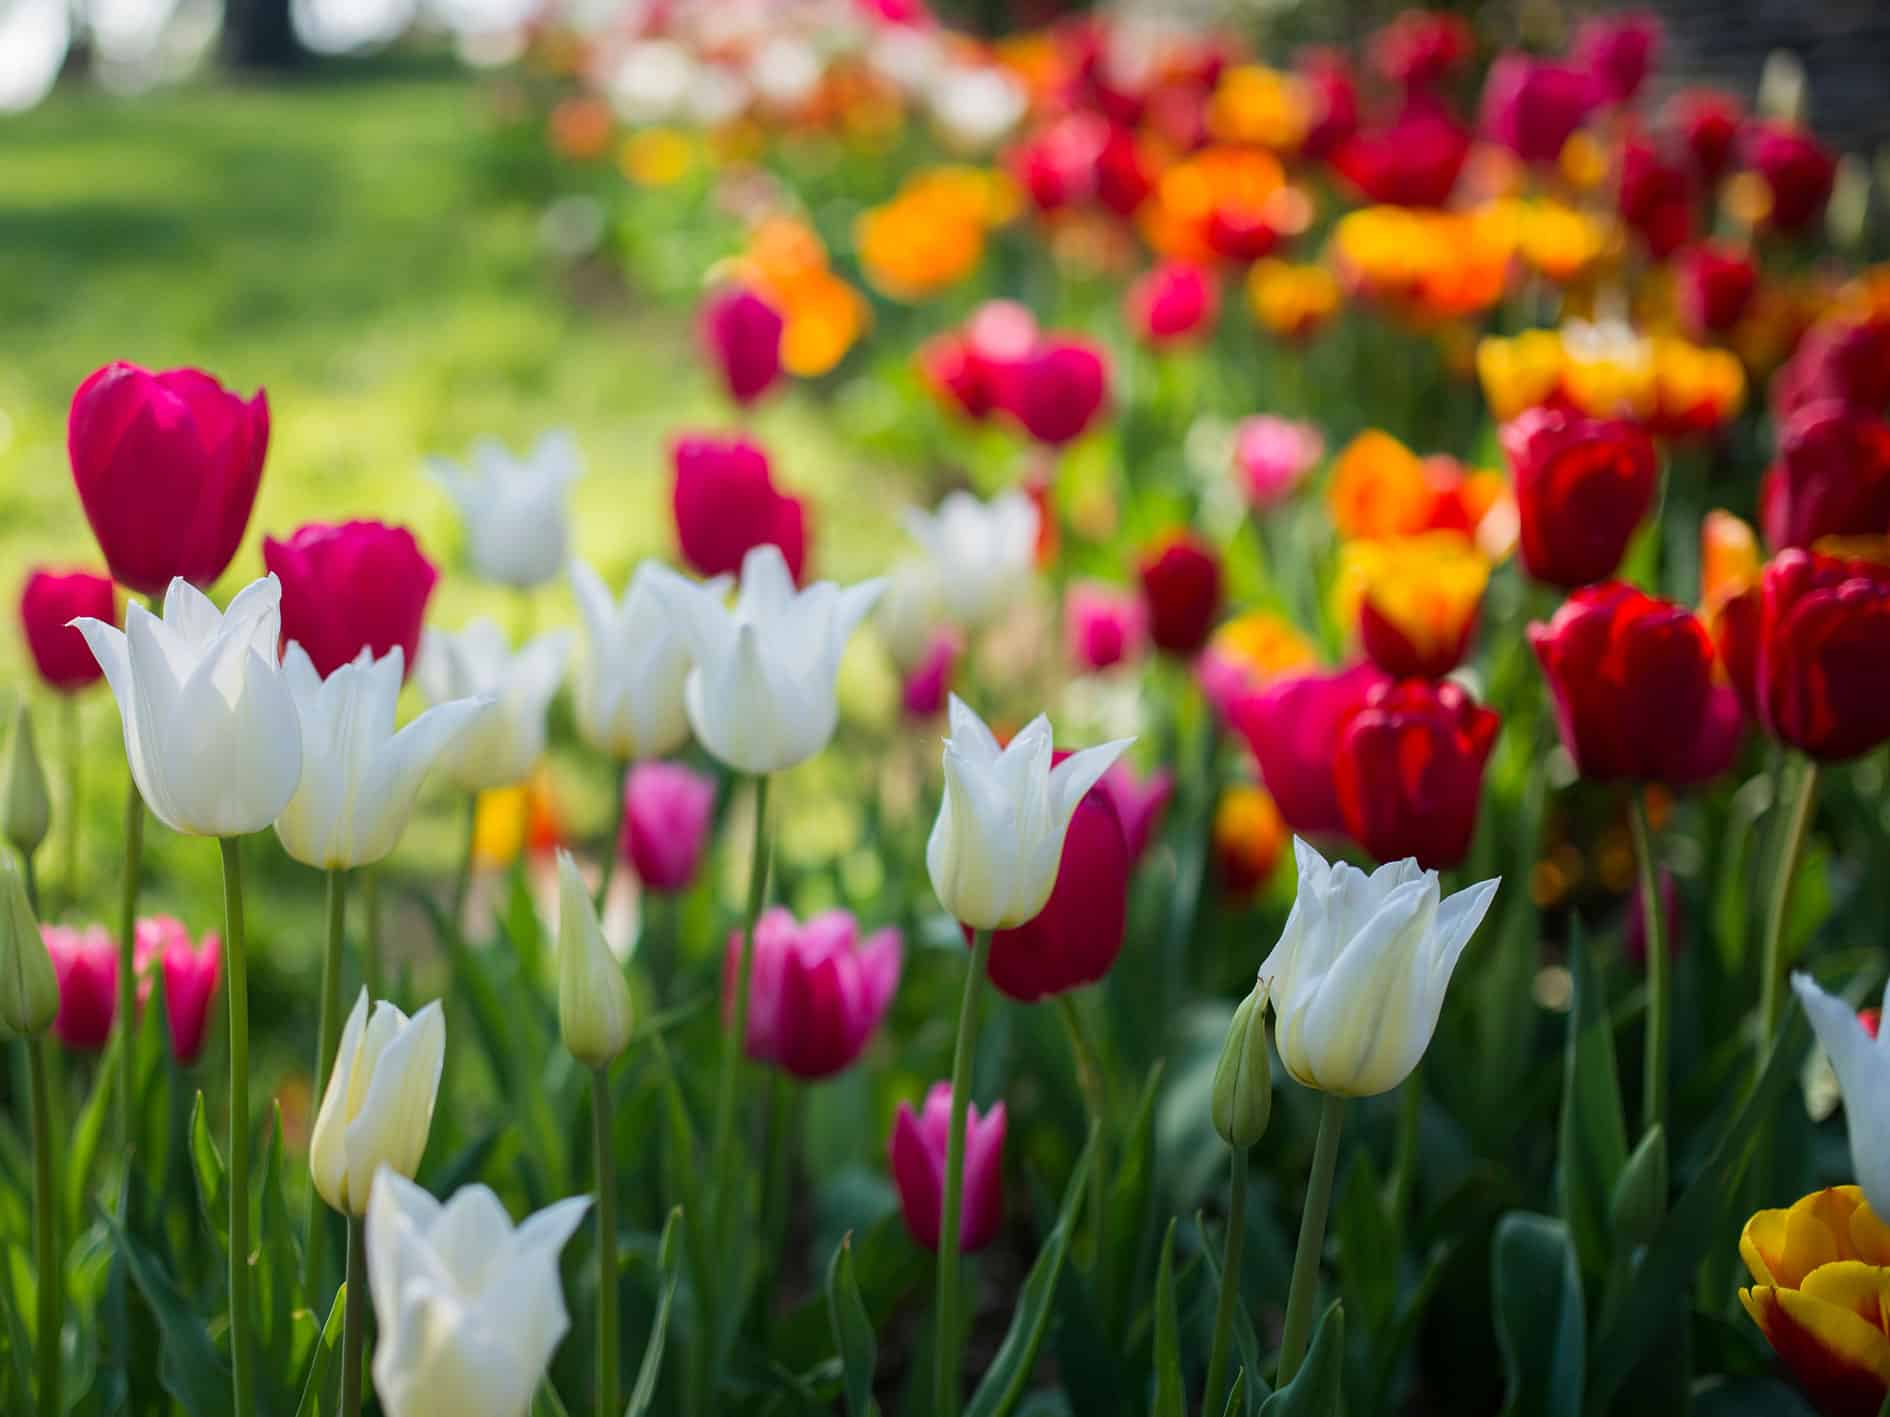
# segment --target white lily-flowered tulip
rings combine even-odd
[[[590,894],[569,851],[558,851],[559,911],[557,936],[560,1034],[568,1052],[590,1067],[605,1067],[622,1055],[629,1043],[633,1019],[632,999],[624,973],[605,941]]]
[[[574,435],[563,430],[545,433],[525,458],[515,458],[501,442],[487,438],[474,443],[467,467],[441,457],[428,458],[427,469],[454,502],[467,531],[469,556],[476,574],[482,579],[520,588],[538,586],[558,576],[567,561],[569,539],[568,488],[581,475],[581,463]]]
[[[363,988],[346,1023],[334,1065],[311,1133],[309,1163],[315,1188],[329,1206],[344,1214],[359,1216],[366,1212],[371,1182],[382,1168],[411,1178],[424,1154],[443,1066],[446,1029],[441,1005],[436,999],[409,1018],[387,1000],[371,1004]]]
[[[570,1326],[560,1282],[559,1253],[586,1215],[588,1196],[558,1201],[514,1227],[500,1200],[484,1185],[463,1186],[444,1205],[412,1182],[385,1170],[374,1179],[366,1230],[366,1269],[378,1331],[371,1374],[385,1414],[395,1417],[525,1417],[551,1357]]]
[[[1853,1171],[1873,1211],[1881,1216],[1890,1215],[1890,1030],[1882,1030],[1873,1038],[1847,1002],[1823,991],[1809,975],[1801,972],[1792,974],[1791,983],[1836,1074],[1844,1106]],[[1890,989],[1887,985],[1885,1003],[1890,1007]]]
[[[415,676],[428,700],[436,706],[467,698],[493,699],[491,706],[448,746],[440,760],[441,770],[461,789],[473,792],[514,785],[527,778],[546,750],[548,706],[562,680],[572,641],[569,631],[549,631],[513,653],[503,632],[491,620],[481,618],[455,633],[429,629],[424,634]]]
[[[691,664],[689,647],[657,584],[658,566],[647,561],[638,567],[620,601],[614,600],[601,579],[586,564],[574,561],[569,572],[588,643],[575,675],[576,718],[580,733],[588,745],[620,761],[665,756],[683,745],[690,735],[683,691]],[[704,591],[724,596],[731,582],[725,576],[706,583]]]
[[[104,672],[119,707],[129,764],[140,794],[156,816],[174,830],[190,835],[231,837],[261,830],[273,822],[296,791],[303,764],[295,701],[277,660],[280,631],[280,584],[272,574],[243,588],[224,613],[186,580],[172,580],[160,620],[134,601],[127,605],[125,631],[91,617],[74,620]]]
[[[1001,749],[981,718],[954,694],[949,703],[949,735],[943,749],[945,791],[927,849],[927,867],[935,893],[953,918],[976,929],[1004,929],[1024,924],[1042,911],[1053,889],[1068,828],[1078,803],[1134,740],[1124,739],[1078,751],[1053,766],[1052,727],[1040,714]]]
[[[1408,859],[1383,865],[1369,876],[1346,863],[1330,863],[1297,837],[1294,846],[1299,875],[1295,901],[1281,938],[1257,973],[1267,985],[1276,1020],[1275,1043],[1286,1070],[1306,1087],[1346,1097],[1372,1096],[1395,1089],[1409,1076],[1429,1046],[1455,964],[1495,897],[1500,880],[1488,880],[1441,900],[1438,875]]]
[[[825,580],[798,591],[779,548],[767,543],[750,549],[743,560],[738,597],[732,609],[715,584],[700,585],[664,568],[655,571],[655,580],[690,647],[692,666],[685,685],[686,712],[697,741],[722,762],[746,773],[763,774],[789,768],[814,756],[830,742],[838,722],[835,676],[848,639],[881,594],[883,582],[875,579],[845,589]]]
[[[895,664],[903,671],[909,671],[921,663],[932,648],[945,617],[940,574],[929,557],[915,556],[896,563],[886,578],[886,587],[873,615],[875,629]]]
[[[428,709],[405,728],[395,731],[395,713],[403,676],[404,656],[398,646],[377,661],[367,649],[323,680],[299,643],[290,643],[282,667],[296,703],[302,735],[303,773],[295,794],[276,821],[276,832],[289,856],[320,869],[349,868],[379,861],[391,852],[404,831],[425,776],[449,746],[494,705],[490,698],[453,700]]]
[[[983,625],[1015,601],[1028,586],[1034,573],[1039,521],[1038,508],[1025,493],[1013,489],[987,503],[966,492],[950,493],[933,513],[909,509],[905,519],[908,532],[919,542],[937,572],[937,584],[946,610],[969,630]]]

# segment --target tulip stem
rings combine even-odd
[[[128,1153],[132,1138],[132,1112],[135,1087],[134,1048],[136,1001],[134,937],[140,885],[144,806],[135,778],[128,783],[124,827],[124,864],[119,917],[116,1028],[118,1036],[118,1092],[116,1109],[121,1156]]]
[[[1322,1094],[1322,1109],[1311,1170],[1308,1181],[1290,1286],[1275,1389],[1286,1386],[1298,1372],[1309,1341],[1318,1289],[1325,1234],[1343,1118],[1344,1098],[1335,1094]]]
[[[960,1259],[959,1249],[971,1068],[978,1030],[980,989],[987,969],[993,931],[979,928],[975,936],[961,1002],[951,1078],[951,1111],[937,1250],[936,1336],[934,1352],[935,1417],[956,1417],[959,1410],[960,1326],[957,1315]]]
[[[1808,832],[1819,774],[1817,762],[1808,758],[1799,766],[1795,783],[1782,787],[1777,806],[1784,812],[1774,833],[1773,875],[1767,900],[1761,956],[1760,1023],[1760,1056],[1765,1056],[1777,1031],[1785,969],[1783,954],[1784,925],[1794,873]],[[1781,779],[1791,771],[1791,758],[1786,757]]]
[[[76,694],[62,695],[61,712],[66,796],[62,848],[64,871],[62,886],[67,908],[76,908],[80,900],[81,863],[80,810],[82,759],[82,728],[79,699]]]
[[[364,1219],[350,1214],[347,1221],[347,1254],[345,1278],[344,1322],[339,1417],[359,1417],[362,1401],[367,1291]]]
[[[318,1026],[318,1051],[312,1095],[318,1102],[324,1095],[338,1049],[342,1021],[341,1002],[346,889],[346,870],[330,867],[325,873],[325,909],[326,927]],[[305,1292],[313,1302],[320,1278],[327,1223],[321,1198],[311,1191],[303,1268]]]
[[[598,1417],[615,1417],[618,1412],[618,1346],[619,1342],[616,1186],[608,1069],[597,1066],[592,1075],[592,1102],[597,1195],[598,1257]]]
[[[1229,1208],[1220,1288],[1201,1411],[1205,1417],[1212,1417],[1221,1410],[1222,1392],[1234,1315],[1238,1304],[1244,1235],[1249,1152],[1248,1147],[1231,1147]]]
[[[63,1413],[61,1351],[64,1298],[64,1277],[58,1249],[54,1145],[45,1037],[39,1033],[26,1039],[30,1076],[34,1162],[34,1226],[37,1314],[35,1342],[40,1417],[59,1417]]]
[[[468,793],[465,817],[465,841],[463,855],[455,878],[451,906],[451,923],[454,933],[464,935],[465,929],[464,916],[476,851],[479,793]]]
[[[1077,1066],[1078,1080],[1092,1119],[1100,1135],[1106,1135],[1108,1108],[1106,1084],[1098,1056],[1074,999],[1066,992],[1056,996],[1059,1013],[1066,1027]],[[1106,1169],[1099,1159],[1089,1170],[1090,1194],[1090,1258],[1098,1258],[1105,1253]]]
[[[223,837],[218,839],[222,859],[226,923],[225,940],[228,993],[230,1058],[228,1280],[230,1307],[229,1337],[232,1366],[234,1417],[252,1417],[251,1331],[252,1316],[249,1292],[249,1056],[247,970],[239,838]]]
[[[1643,916],[1648,998],[1645,1020],[1641,1128],[1667,1123],[1670,993],[1667,931],[1658,888],[1652,833],[1644,793],[1636,792],[1629,802],[1629,816],[1638,873],[1640,908]]]
[[[380,952],[380,930],[378,872],[371,866],[363,868],[360,880],[362,924],[362,963],[363,983],[372,999],[388,998],[382,976]]]
[[[617,867],[626,813],[626,790],[630,765],[626,763],[617,776],[618,785],[617,804],[612,833],[606,842],[599,880],[593,899],[593,908],[601,917]]]

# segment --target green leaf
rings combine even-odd
[[[1275,1391],[1260,1408],[1261,1417],[1337,1417],[1343,1410],[1344,1315],[1342,1302],[1335,1301],[1322,1316],[1303,1364],[1291,1382]]]
[[[1492,1307],[1506,1374],[1505,1417],[1581,1417],[1586,1349],[1586,1323],[1581,1280],[1569,1226],[1560,1219],[1514,1211],[1497,1223],[1492,1258]]]
[[[1244,1302],[1236,1298],[1232,1335],[1246,1377],[1247,1410],[1254,1413],[1272,1394],[1261,1376],[1261,1354],[1255,1328]],[[1204,1217],[1197,1211],[1195,1221],[1200,1241],[1200,1252],[1208,1273],[1213,1293],[1218,1294],[1223,1282],[1220,1252],[1212,1241]]]
[[[306,1306],[301,1287],[300,1247],[296,1238],[298,1227],[291,1221],[284,1194],[282,1168],[284,1150],[279,1106],[271,1105],[272,1125],[266,1139],[262,1168],[257,1231],[254,1240],[251,1295],[254,1308],[255,1350],[258,1356],[259,1398],[272,1411],[286,1406],[293,1397],[292,1375],[301,1371],[309,1348],[317,1336],[315,1316]],[[265,1402],[272,1389],[279,1402]]]
[[[877,1409],[872,1396],[877,1349],[874,1331],[867,1317],[854,1272],[850,1231],[837,1246],[826,1275],[826,1296],[836,1348],[842,1364],[844,1389],[849,1417],[871,1417]]]
[[[232,1409],[231,1375],[214,1346],[206,1328],[176,1288],[161,1262],[120,1226],[110,1214],[100,1212],[134,1282],[157,1321],[162,1338],[159,1377],[163,1388],[194,1417],[225,1417]]]
[[[671,1311],[679,1276],[677,1232],[684,1215],[684,1207],[678,1206],[671,1211],[665,1224],[659,1244],[659,1266],[663,1275],[662,1286],[650,1333],[635,1383],[623,1417],[646,1417],[655,1398]]]
[[[1172,1217],[1165,1231],[1157,1273],[1155,1304],[1154,1362],[1156,1383],[1151,1417],[1186,1417],[1185,1385],[1180,1349],[1178,1310],[1173,1262],[1176,1222]]]
[[[1147,1291],[1140,1285],[1149,1252],[1145,1238],[1151,1231],[1154,1191],[1155,1147],[1154,1135],[1155,1103],[1165,1065],[1158,1060],[1150,1069],[1108,1189],[1106,1234],[1112,1238],[1099,1271],[1105,1322],[1113,1333],[1122,1330],[1129,1299]]]
[[[1795,1389],[1775,1379],[1766,1377],[1726,1377],[1707,1380],[1696,1389],[1688,1417],[1815,1417],[1815,1411]]]
[[[1222,1417],[1242,1417],[1245,1411],[1246,1370],[1244,1367],[1236,1371],[1223,1412]]]
[[[1379,1175],[1368,1151],[1357,1150],[1339,1199],[1337,1226],[1340,1245],[1339,1268],[1341,1283],[1349,1307],[1365,1333],[1379,1334],[1393,1318],[1397,1297],[1399,1252]]]
[[[338,1288],[328,1317],[321,1330],[311,1358],[295,1417],[336,1417],[338,1378],[337,1366],[341,1350],[347,1289],[345,1283]]]
[[[1568,951],[1574,989],[1566,1036],[1557,1183],[1559,1212],[1565,1221],[1584,1272],[1594,1275],[1606,1272],[1611,1247],[1610,1209],[1614,1188],[1627,1159],[1628,1152],[1607,1007],[1580,930],[1573,927]]]
[[[1007,1417],[1022,1397],[1052,1312],[1057,1282],[1083,1205],[1086,1179],[1097,1149],[1099,1132],[1093,1126],[1087,1143],[1072,1172],[1057,1219],[1022,1287],[1009,1329],[966,1410],[966,1417]]]
[[[217,1241],[220,1252],[228,1253],[228,1192],[225,1166],[207,1123],[204,1093],[199,1089],[194,1103],[190,1128],[190,1151],[201,1213]]]
[[[529,1417],[569,1417],[568,1411],[548,1377],[540,1385],[532,1401]]]
[[[110,1108],[110,1099],[119,1070],[116,1063],[121,1036],[114,1030],[111,1041],[101,1058],[92,1090],[73,1127],[66,1149],[64,1180],[66,1191],[66,1234],[77,1234],[85,1215],[93,1168]]]

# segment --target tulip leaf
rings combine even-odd
[[[1343,1410],[1344,1311],[1342,1301],[1335,1301],[1322,1316],[1302,1365],[1291,1381],[1274,1392],[1260,1408],[1261,1417],[1337,1417]]]
[[[1779,1380],[1767,1377],[1746,1376],[1707,1380],[1696,1389],[1689,1410],[1690,1417],[1815,1417],[1814,1410],[1797,1391]]]
[[[1108,1191],[1106,1234],[1112,1238],[1098,1270],[1106,1332],[1120,1332],[1128,1299],[1143,1290],[1140,1284],[1149,1253],[1145,1239],[1151,1229],[1154,1193],[1155,1145],[1154,1137],[1155,1103],[1165,1065],[1159,1060],[1150,1068]]]
[[[221,1250],[228,1251],[228,1210],[227,1176],[223,1160],[208,1127],[204,1094],[199,1089],[194,1103],[190,1127],[190,1151],[201,1212]]]
[[[1233,1321],[1233,1337],[1243,1370],[1248,1376],[1246,1386],[1248,1412],[1254,1412],[1272,1393],[1260,1376],[1261,1368],[1261,1354],[1255,1327],[1244,1302],[1236,1297]],[[1211,1241],[1204,1217],[1198,1211],[1195,1220],[1201,1243],[1199,1250],[1207,1270],[1212,1292],[1218,1294],[1224,1281],[1219,1253]]]
[[[110,1110],[110,1100],[120,1071],[116,1064],[121,1036],[115,1031],[100,1061],[91,1092],[73,1127],[67,1148],[64,1174],[67,1234],[76,1234],[80,1228],[91,1186],[92,1172]]]
[[[671,1312],[679,1276],[676,1232],[685,1215],[684,1208],[678,1205],[669,1213],[659,1243],[659,1261],[663,1275],[661,1291],[638,1375],[625,1410],[624,1417],[644,1417],[650,1411],[656,1395]]]
[[[1084,1203],[1087,1174],[1095,1159],[1099,1132],[1093,1126],[1087,1143],[1069,1178],[1058,1218],[1026,1277],[1007,1333],[966,1409],[966,1417],[1006,1417],[1021,1401],[1050,1319],[1058,1281]]]
[[[1506,1399],[1502,1417],[1581,1417],[1587,1339],[1583,1291],[1570,1228],[1563,1220],[1522,1212],[1510,1212],[1497,1224],[1492,1259],[1492,1307],[1506,1375]]]
[[[1572,929],[1568,953],[1573,982],[1573,1002],[1568,1018],[1564,1062],[1558,1172],[1558,1206],[1585,1274],[1605,1273],[1610,1247],[1610,1209],[1615,1185],[1627,1161],[1628,1149],[1607,1007],[1584,940],[1578,927]]]
[[[293,1399],[292,1375],[300,1371],[316,1331],[314,1314],[304,1307],[300,1278],[300,1247],[296,1239],[298,1227],[291,1221],[283,1190],[282,1165],[284,1150],[279,1106],[274,1106],[263,1158],[251,1296],[255,1317],[254,1331],[260,1382],[259,1399],[267,1397],[271,1386],[279,1387],[279,1401],[268,1403],[268,1410],[278,1410]]]
[[[1242,1417],[1246,1409],[1246,1370],[1244,1367],[1236,1371],[1223,1412],[1221,1417]]]
[[[1172,1217],[1165,1232],[1158,1266],[1155,1299],[1155,1333],[1154,1346],[1155,1390],[1151,1417],[1186,1417],[1185,1385],[1180,1348],[1179,1320],[1173,1257],[1176,1222]]]
[[[1399,1253],[1378,1172],[1368,1152],[1362,1148],[1356,1154],[1339,1197],[1337,1220],[1340,1254],[1339,1272],[1343,1291],[1363,1331],[1376,1335],[1393,1319],[1397,1297]]]
[[[161,1339],[159,1378],[162,1388],[195,1417],[225,1417],[232,1409],[231,1373],[215,1348],[205,1325],[178,1290],[162,1263],[108,1213],[100,1212],[133,1281],[157,1321]]]
[[[534,1396],[528,1417],[569,1417],[568,1410],[556,1391],[548,1376],[540,1385]]]
[[[872,1394],[877,1355],[876,1339],[861,1297],[852,1262],[852,1237],[850,1231],[837,1247],[827,1270],[826,1296],[835,1343],[843,1371],[843,1384],[849,1417],[871,1417],[877,1410]]]
[[[295,1417],[334,1417],[338,1386],[337,1365],[341,1349],[347,1288],[345,1283],[338,1288],[327,1319],[318,1336]]]

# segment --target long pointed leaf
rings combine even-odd
[[[1303,1364],[1290,1383],[1276,1390],[1261,1407],[1261,1417],[1339,1417],[1343,1410],[1344,1316],[1342,1301],[1335,1301],[1322,1316]]]
[[[826,1295],[835,1344],[842,1365],[844,1389],[849,1417],[871,1417],[877,1410],[872,1394],[877,1357],[876,1339],[861,1298],[854,1272],[850,1232],[837,1248],[827,1270]]]
[[[338,1364],[342,1341],[347,1289],[345,1283],[338,1288],[328,1317],[321,1330],[311,1359],[295,1417],[335,1417],[338,1394]]]
[[[1578,1417],[1582,1410],[1586,1336],[1584,1297],[1570,1226],[1558,1219],[1514,1211],[1501,1219],[1496,1230],[1492,1260],[1492,1306],[1507,1379],[1504,1417]]]
[[[127,1265],[131,1278],[156,1317],[163,1340],[159,1372],[161,1386],[194,1417],[226,1417],[232,1406],[231,1376],[210,1338],[207,1329],[176,1288],[161,1262],[120,1226],[110,1214],[100,1213]]]
[[[1186,1417],[1185,1382],[1181,1364],[1178,1310],[1173,1262],[1174,1241],[1177,1222],[1171,1218],[1165,1232],[1157,1271],[1154,1350],[1155,1384],[1152,1417]]]
[[[659,1267],[663,1276],[661,1292],[641,1365],[623,1417],[646,1417],[655,1398],[671,1311],[679,1276],[678,1229],[685,1211],[679,1205],[670,1212],[659,1243]]]
[[[1598,1275],[1606,1271],[1610,1247],[1609,1210],[1614,1187],[1626,1162],[1628,1150],[1608,1012],[1581,933],[1577,928],[1570,939],[1569,957],[1573,980],[1573,1005],[1567,1021],[1558,1166],[1558,1200],[1584,1273]]]

